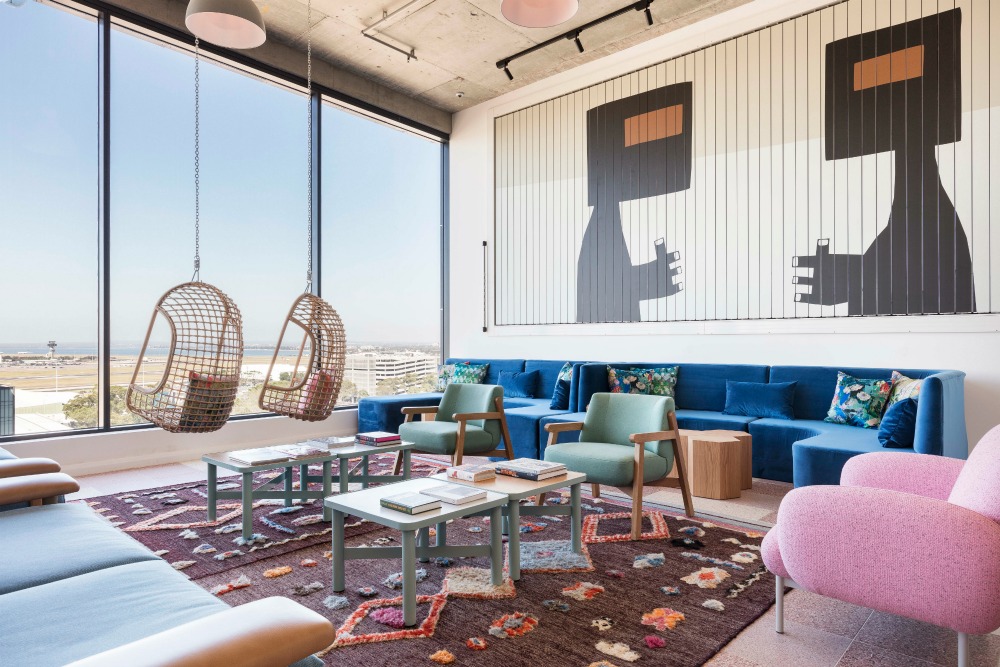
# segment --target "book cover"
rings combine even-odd
[[[421,494],[439,499],[447,503],[455,505],[462,505],[486,498],[486,491],[456,484],[443,484],[422,490]]]
[[[541,481],[552,478],[566,475],[568,471],[564,469],[540,473],[538,472],[511,469],[498,467],[496,471],[500,475],[534,481]]]
[[[472,482],[478,482],[493,479],[496,477],[495,464],[466,464],[466,465],[447,467],[446,474],[448,478]]]
[[[509,461],[501,461],[496,464],[497,469],[503,468],[505,469],[526,472],[539,474],[551,472],[552,471],[565,470],[564,464],[527,458],[519,458]]]
[[[440,508],[441,504],[441,500],[419,493],[405,493],[391,496],[387,496],[380,499],[381,506],[408,514],[416,514]]]

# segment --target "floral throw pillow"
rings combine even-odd
[[[893,371],[891,378],[892,388],[885,408],[887,412],[890,407],[896,403],[911,398],[917,400],[921,388],[922,380],[910,378],[897,371]]]
[[[827,416],[824,421],[832,423],[843,424],[865,428],[878,428],[892,385],[891,381],[875,379],[860,379],[839,371],[835,395]]]
[[[438,377],[436,391],[444,391],[447,386],[452,383],[465,384],[480,384],[484,382],[489,366],[489,364],[473,364],[469,361],[455,364],[443,364],[439,366]]]
[[[651,394],[652,382],[651,374],[648,369],[617,369],[608,365],[608,377],[609,391],[613,393],[634,394]]]
[[[679,366],[645,369],[649,376],[651,387],[649,394],[674,398],[678,378]]]

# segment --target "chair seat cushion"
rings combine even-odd
[[[633,482],[634,448],[610,443],[580,442],[572,442],[553,445],[545,448],[545,460],[564,464],[572,471],[586,473],[588,482],[617,486],[629,485]],[[654,481],[665,477],[668,472],[666,459],[647,451],[644,457],[644,482]]]
[[[139,542],[127,537],[85,505],[71,503],[31,507],[9,511],[0,515],[0,561],[3,571],[0,581],[0,595],[86,573],[130,563],[161,560]]]
[[[414,442],[418,451],[437,454],[450,455],[455,453],[459,424],[443,421],[416,421],[402,424],[399,428],[399,434],[402,440]],[[465,441],[462,454],[478,454],[492,451],[496,446],[491,435],[481,427],[470,424],[466,426]]]

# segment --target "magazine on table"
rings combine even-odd
[[[234,451],[227,454],[229,459],[250,465],[260,465],[268,463],[282,462],[289,460],[289,456],[277,451],[273,448],[267,447]]]
[[[509,461],[503,461],[495,464],[496,473],[502,475],[535,481],[539,481],[567,474],[567,470],[564,464],[542,461],[534,459],[522,458]]]
[[[440,508],[442,504],[441,500],[421,493],[403,493],[384,497],[380,499],[380,506],[404,513],[413,515]]]
[[[275,451],[285,455],[291,459],[305,459],[318,457],[329,453],[329,448],[322,443],[315,441],[310,441],[291,445],[282,445],[270,447]]]
[[[462,505],[481,500],[486,498],[486,491],[471,487],[454,484],[441,484],[421,491],[422,494],[430,497],[439,499],[449,504],[458,505]]]

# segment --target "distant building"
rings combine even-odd
[[[14,388],[10,386],[0,385],[0,436],[9,436],[15,434],[15,409]]]
[[[345,364],[345,379],[354,383],[359,392],[365,392],[369,395],[375,395],[377,384],[380,380],[400,377],[412,374],[420,376],[437,372],[438,357],[421,352],[385,352],[374,350],[368,350],[346,355]]]

